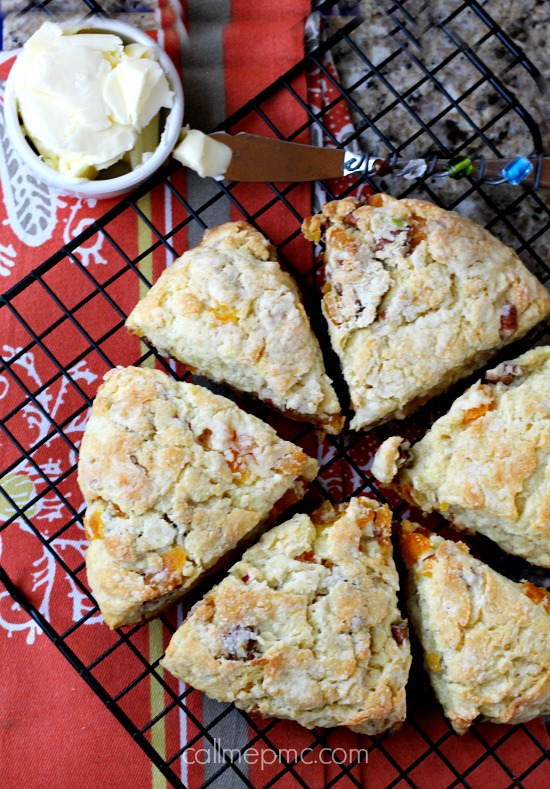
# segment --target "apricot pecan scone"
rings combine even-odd
[[[173,674],[218,701],[233,702],[242,709],[294,720],[307,727],[344,725],[368,734],[399,727],[406,714],[405,688],[411,660],[407,626],[397,607],[398,580],[390,540],[391,510],[363,496],[334,509],[328,503],[310,517],[302,513],[268,532],[232,568],[227,577],[198,603],[172,638],[162,663]]]
[[[454,402],[448,413],[436,421],[426,435],[411,448],[398,435],[387,439],[380,447],[373,462],[372,473],[381,482],[397,490],[403,498],[427,512],[439,511],[457,527],[486,535],[507,551],[542,566],[550,567],[550,346],[535,348],[512,361],[503,363],[486,373],[486,383],[477,382]]]
[[[279,265],[274,247],[262,234],[244,221],[222,224],[206,232],[201,242],[168,267],[148,293],[136,306],[125,324],[134,335],[148,338],[160,351],[180,361],[193,371],[258,397],[296,419],[313,422],[331,433],[340,433],[343,423],[340,406],[330,380],[326,374],[321,350],[301,301],[296,283]]]
[[[502,346],[521,337],[550,311],[550,296],[515,253],[476,223],[424,201],[409,199],[398,200],[385,194],[374,194],[364,206],[352,197],[325,204],[322,214],[304,220],[304,235],[317,243],[324,234],[326,245],[325,262],[326,282],[323,306],[333,347],[339,357],[355,413],[351,428],[365,429],[391,418],[402,418],[459,379],[478,369]]]
[[[318,464],[298,447],[279,438],[271,427],[237,407],[234,403],[201,387],[175,381],[160,371],[131,367],[109,371],[95,399],[81,445],[78,479],[87,507],[83,525],[91,543],[85,555],[89,582],[105,620],[111,627],[138,622],[155,615],[166,605],[180,598],[205,573],[271,516],[281,512],[304,496],[305,484],[316,476]]]
[[[409,569],[408,600],[411,621],[424,650],[425,663],[434,691],[455,731],[462,735],[478,717],[497,723],[517,724],[550,712],[550,593],[530,583],[514,583],[470,555],[465,545],[442,539],[413,524],[404,522],[401,541],[404,560]]]

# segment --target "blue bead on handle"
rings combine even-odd
[[[519,155],[504,167],[503,167],[500,174],[509,183],[513,185],[518,185],[533,171],[534,167],[533,163],[526,157]]]

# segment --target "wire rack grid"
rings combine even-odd
[[[154,276],[208,226],[217,207],[226,203],[232,215],[245,218],[276,241],[281,261],[300,283],[316,332],[326,337],[317,299],[323,282],[323,263],[300,238],[304,199],[310,188],[294,184],[259,186],[253,197],[238,184],[211,184],[199,201],[188,196],[179,166],[170,164],[142,189],[119,203],[0,298],[0,318],[10,326],[10,347],[2,346],[0,381],[9,388],[1,413],[0,501],[3,513],[0,582],[71,663],[173,786],[266,787],[311,786],[310,757],[326,748],[332,757],[322,776],[325,786],[478,787],[489,769],[498,771],[499,786],[537,787],[549,755],[533,727],[476,727],[459,742],[435,707],[417,654],[410,683],[409,717],[401,734],[367,738],[340,731],[307,731],[285,721],[261,720],[229,706],[212,702],[164,674],[158,659],[183,615],[183,608],[163,614],[155,623],[109,632],[98,623],[97,607],[87,587],[83,560],[82,501],[76,482],[78,445],[93,396],[103,373],[117,364],[155,364],[180,379],[190,376],[154,351],[127,336],[123,320]],[[302,139],[316,126],[330,144],[350,146],[372,134],[377,138],[377,156],[427,147],[446,156],[458,154],[474,141],[481,152],[499,157],[498,128],[511,115],[522,127],[532,153],[542,153],[542,143],[536,122],[506,86],[505,77],[516,68],[536,77],[536,68],[476,1],[452,3],[448,14],[422,27],[422,11],[413,0],[392,1],[377,5],[389,24],[391,51],[377,64],[370,60],[362,44],[368,24],[355,15],[302,61],[222,125],[230,133],[251,129],[290,140]],[[500,192],[467,178],[442,195],[439,183],[427,180],[419,184],[351,177],[342,192],[335,193],[330,183],[316,184],[327,200],[382,187],[399,196],[422,194],[448,209],[474,204],[489,213],[487,226],[519,250],[529,267],[546,283],[550,271],[538,244],[550,227],[550,211],[538,192],[526,187]],[[361,492],[390,503],[398,518],[407,511],[403,503],[378,488],[368,470],[373,451],[393,431],[391,424],[363,434],[328,437],[320,441],[313,429],[274,417],[255,402],[246,406],[275,425],[281,434],[316,453],[322,462],[315,490],[325,498],[344,499]],[[465,95],[451,96],[440,79],[443,68],[454,61],[472,65],[470,93],[483,86],[496,95],[493,116],[480,125],[462,109]],[[343,139],[335,139],[328,122],[332,105],[313,111],[304,96],[304,75],[317,69],[336,91],[333,106],[344,101],[353,111],[356,127]],[[443,96],[449,111],[459,112],[470,134],[451,151],[434,131],[442,117],[426,117],[410,106],[409,96],[426,88]],[[47,607],[31,582],[33,550],[63,574],[79,607]],[[467,382],[425,407],[406,423],[407,438],[418,438]],[[536,577],[537,570],[498,552],[482,539],[473,543],[484,559],[515,577]],[[187,756],[194,748],[218,749],[230,745],[234,750],[196,774],[189,768]],[[343,89],[327,65],[327,55],[354,60],[357,77]],[[442,61],[428,66],[422,61],[422,39],[427,31],[440,37],[446,55]],[[360,93],[375,82],[383,88],[388,100],[375,117],[365,112]],[[254,748],[277,755],[268,770],[254,776],[244,757]],[[481,52],[492,41],[505,50],[501,74],[485,67]],[[406,57],[414,76],[405,91],[391,80],[392,65]],[[384,130],[396,124],[405,111],[415,130],[398,144]],[[465,44],[460,35],[462,15],[476,16],[480,37]],[[101,240],[110,264],[97,268],[87,264],[86,250]],[[304,121],[290,129],[281,110],[290,103],[298,104]],[[353,743],[369,748],[369,764],[341,755]],[[507,356],[546,338],[549,326],[545,323]],[[289,729],[301,752],[294,758],[284,756],[278,745],[288,739]],[[152,209],[160,196],[172,206],[172,215],[161,222]],[[129,245],[125,229],[138,227],[148,242],[137,248]],[[520,730],[522,734],[523,762],[510,749]],[[527,213],[535,220],[527,232],[515,218]],[[13,485],[23,470],[32,482],[31,488]],[[161,648],[152,649],[151,627],[157,627]],[[20,550],[23,532],[29,552]],[[90,12],[98,12],[98,4],[89,2]],[[139,702],[155,698],[156,707]],[[328,355],[329,374],[336,367]],[[49,3],[34,4],[47,11]]]

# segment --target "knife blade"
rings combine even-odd
[[[215,133],[208,135],[231,148],[233,155],[224,177],[229,180],[248,182],[298,182],[336,178],[342,176],[344,164],[344,151],[340,149],[331,149],[283,141],[278,139],[246,134],[231,135],[223,133]]]
[[[430,174],[448,175],[449,159],[439,159],[435,162],[422,159],[409,160],[398,158],[388,161],[384,159],[342,149],[325,148],[243,133],[232,135],[217,131],[208,136],[230,147],[233,155],[223,178],[230,180],[244,182],[299,182],[331,179],[354,174],[367,173],[371,176],[384,176],[392,174],[412,180],[423,177],[430,167]],[[472,159],[472,177],[480,176],[499,180],[502,168],[512,160],[506,159],[480,160]],[[539,176],[539,186],[550,188],[550,159],[542,159]],[[537,170],[535,166],[533,171],[523,179],[524,184],[533,184]],[[531,160],[534,166],[537,160]]]

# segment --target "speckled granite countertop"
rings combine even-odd
[[[409,0],[405,7],[413,13],[416,24],[407,23],[408,29],[417,35],[423,50],[414,52],[428,68],[433,69],[455,50],[457,46],[436,26],[441,22],[454,34],[459,35],[500,81],[520,98],[521,103],[531,112],[543,130],[546,148],[550,143],[550,111],[548,107],[548,86],[545,95],[543,81],[537,83],[524,68],[513,64],[513,58],[496,36],[490,35],[483,44],[478,42],[490,32],[471,9],[462,10],[454,20],[447,20],[465,4],[460,0]],[[479,4],[525,52],[539,70],[545,83],[550,79],[550,0],[484,0]],[[372,53],[374,62],[383,60],[392,50],[391,24],[385,9],[391,7],[392,3],[373,0],[359,0],[360,11],[370,23],[371,33],[364,27],[362,46]],[[481,76],[463,55],[450,61],[449,67],[437,73],[438,79],[454,98],[464,94]],[[485,83],[462,103],[463,110],[480,125],[490,121],[502,106],[491,86]],[[451,112],[450,116],[458,123],[445,123],[438,129],[439,136],[453,148],[463,140],[468,126]],[[503,152],[512,152],[523,140],[521,131],[515,124],[498,130],[496,140]],[[406,90],[415,76],[414,69],[405,69],[403,61],[394,74],[401,82],[402,89]],[[424,107],[427,111],[444,108],[443,96],[431,96],[432,107]],[[412,105],[424,99],[424,94],[413,98]]]
[[[0,0],[0,13],[3,17],[1,43],[4,50],[18,49],[45,21],[60,21],[83,18],[90,11],[84,0],[51,0],[42,8],[37,0],[32,4],[23,0]],[[156,0],[99,0],[99,4],[107,15],[120,16],[125,23],[145,30],[154,30],[158,25]]]
[[[409,0],[405,5],[413,21],[396,9],[390,17],[387,10],[395,6],[391,0],[360,0],[358,8],[367,21],[351,36],[376,67],[383,63],[380,76],[369,74],[369,66],[344,46],[334,54],[342,84],[348,89],[359,110],[353,113],[356,126],[361,129],[360,146],[372,154],[387,156],[390,145],[399,149],[401,155],[413,158],[437,152],[441,156],[440,142],[452,153],[481,153],[492,157],[491,142],[502,155],[529,154],[533,151],[533,137],[524,119],[511,108],[479,70],[457,47],[448,33],[459,38],[478,57],[505,88],[513,93],[533,118],[540,131],[546,151],[550,151],[550,119],[548,113],[548,88],[545,93],[542,79],[537,82],[471,9],[464,7],[462,0]],[[432,178],[426,184],[427,199],[431,198],[429,190],[444,204],[485,224],[494,220],[495,212],[488,201],[505,211],[507,222],[501,220],[491,225],[491,230],[511,246],[519,247],[512,228],[517,228],[526,241],[541,230],[542,200],[548,205],[550,194],[541,190],[536,201],[528,197],[517,205],[518,187],[485,187],[486,200],[477,193],[469,194],[466,183]],[[479,5],[525,50],[544,78],[550,79],[550,0],[486,0]],[[548,230],[530,243],[536,255],[524,252],[523,257],[535,272],[542,273],[539,258],[550,263],[550,241]],[[396,194],[405,186],[392,179],[380,179],[380,187]],[[402,21],[416,41],[400,32],[395,24]],[[410,111],[400,103],[396,104],[392,89],[406,100]],[[423,80],[426,67],[437,82]],[[420,184],[414,193],[421,197],[423,188]],[[484,130],[485,140],[478,130]]]

